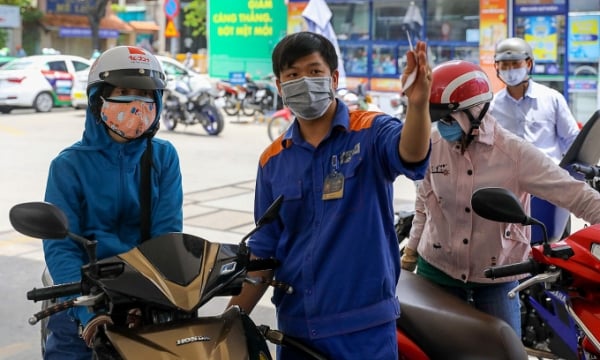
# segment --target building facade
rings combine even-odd
[[[536,59],[532,78],[563,93],[578,121],[585,122],[594,111],[600,108],[600,93],[598,88],[600,48],[600,1],[595,0],[369,0],[326,0],[333,14],[331,21],[336,33],[347,77],[347,87],[352,88],[363,82],[373,93],[397,92],[400,87],[399,78],[405,63],[405,53],[414,42],[421,39],[428,41],[432,66],[451,59],[461,59],[478,63],[488,73],[497,91],[501,86],[493,68],[493,50],[496,42],[510,36],[522,37],[531,44]],[[290,0],[288,7],[288,33],[302,29],[301,15],[309,1]]]

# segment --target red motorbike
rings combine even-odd
[[[600,224],[590,226],[576,232],[562,240],[549,243],[544,223],[527,215],[513,193],[503,188],[484,188],[472,193],[472,208],[478,215],[490,220],[509,223],[540,226],[544,235],[542,244],[533,246],[529,260],[519,263],[494,267],[486,269],[485,276],[491,278],[496,278],[529,273],[533,276],[521,283],[518,288],[511,290],[507,296],[515,297],[517,292],[536,284],[541,284],[553,294],[562,299],[569,317],[575,322],[576,328],[577,347],[576,351],[578,359],[600,359]]]
[[[269,137],[271,141],[273,141],[287,130],[291,124],[294,118],[293,114],[288,107],[283,107],[283,108],[274,112],[269,116],[267,128]]]

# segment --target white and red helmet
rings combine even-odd
[[[467,109],[480,104],[486,103],[491,101],[493,97],[493,89],[488,77],[484,71],[476,64],[462,60],[451,60],[443,63],[435,67],[432,71],[432,83],[430,95],[430,110],[431,120],[434,122],[444,118],[453,112]]]
[[[141,89],[146,90],[161,90],[165,88],[166,82],[166,77],[161,64],[157,58],[148,51],[142,48],[133,46],[117,46],[102,53],[91,66],[88,77],[88,84],[87,88],[88,94],[91,87],[101,84],[106,83],[115,87]]]

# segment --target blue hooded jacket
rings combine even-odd
[[[111,138],[104,124],[87,107],[85,129],[81,140],[62,151],[51,163],[47,183],[45,200],[57,206],[66,214],[71,232],[97,241],[97,258],[102,259],[128,251],[139,244],[141,235],[140,185],[141,169],[141,158],[149,141],[144,137],[124,143],[118,143]],[[153,159],[151,173],[151,238],[165,233],[182,231],[182,207],[183,201],[182,182],[178,154],[172,144],[165,140],[152,138]],[[88,262],[88,257],[82,246],[71,238],[59,240],[44,240],[45,261],[55,284],[77,281],[81,280],[80,267]],[[95,315],[83,307],[75,307],[69,311],[84,326]],[[162,92],[155,91],[157,114],[153,127],[157,126],[162,103]],[[92,87],[89,93],[90,100],[99,95],[99,87]]]

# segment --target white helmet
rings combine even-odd
[[[89,72],[87,89],[88,95],[91,87],[106,83],[116,87],[149,90],[161,90],[165,88],[166,82],[166,76],[158,59],[148,51],[140,47],[128,46],[117,46],[102,53],[95,61],[91,67]]]

